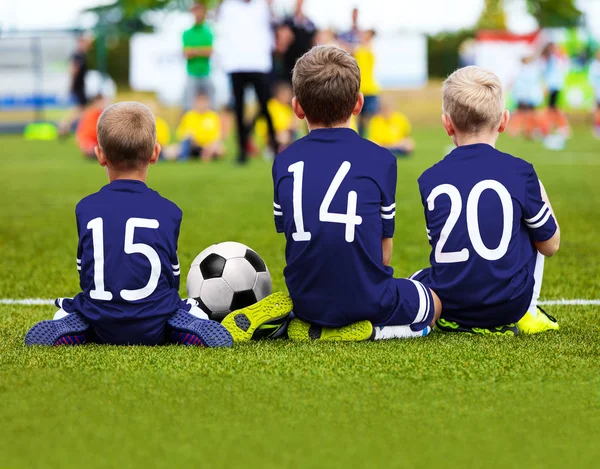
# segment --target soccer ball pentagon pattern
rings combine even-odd
[[[188,297],[196,299],[202,308],[214,320],[220,321],[231,312],[251,305],[271,294],[272,290],[272,282],[267,266],[260,256],[253,250],[242,244],[234,242],[223,242],[209,247],[200,253],[193,261],[187,279],[187,289]]]

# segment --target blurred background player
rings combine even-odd
[[[76,143],[86,158],[95,159],[95,148],[98,144],[97,123],[102,113],[107,106],[107,99],[101,95],[98,95],[91,100],[89,104],[83,112],[78,122],[75,134]]]
[[[274,154],[278,152],[278,145],[271,117],[268,108],[268,102],[271,97],[269,78],[272,69],[273,35],[271,23],[270,1],[260,0],[226,0],[221,4],[218,20],[223,42],[223,48],[228,52],[221,57],[224,70],[230,75],[235,102],[235,111],[238,135],[238,164],[245,164],[248,160],[249,127],[246,122],[245,93],[247,87],[252,85],[258,101],[260,114],[265,118],[268,128],[269,144]]]
[[[396,156],[406,156],[412,153],[415,147],[415,141],[410,137],[411,129],[411,124],[407,117],[399,111],[395,111],[389,103],[384,101],[381,105],[381,112],[373,117],[370,122],[367,133],[369,140],[389,150]]]
[[[284,40],[285,45],[282,58],[283,62],[283,75],[277,79],[286,81],[291,84],[293,69],[297,60],[314,45],[315,37],[317,30],[316,26],[306,15],[304,11],[304,0],[297,0],[293,14],[285,18],[280,26],[278,27],[279,33]]]
[[[359,16],[359,8],[353,8],[351,15],[351,28],[347,31],[342,32],[338,35],[338,39],[342,47],[349,52],[353,53],[355,48],[358,46],[361,40],[361,31],[358,24]]]
[[[548,95],[548,106],[545,115],[545,124],[549,134],[555,131],[564,138],[568,137],[570,133],[570,129],[568,121],[564,113],[559,109],[558,104],[561,92],[565,86],[565,81],[568,70],[568,64],[561,55],[560,50],[555,43],[548,43],[544,48],[541,55],[542,62],[544,67],[544,79]]]
[[[69,69],[70,79],[70,95],[74,106],[67,114],[60,125],[60,134],[64,136],[70,132],[76,122],[81,116],[88,102],[86,94],[86,88],[85,81],[88,68],[87,54],[92,44],[93,40],[90,36],[84,35],[80,35],[77,40],[76,51],[71,57]]]
[[[373,42],[376,32],[372,29],[363,32],[359,34],[359,43],[354,50],[354,56],[357,62],[361,72],[361,87],[360,89],[364,96],[364,105],[359,117],[359,132],[361,136],[365,136],[368,127],[369,121],[379,110],[379,98],[380,88],[375,77],[375,55],[373,49]]]
[[[517,106],[510,123],[509,127],[509,131],[512,136],[517,136],[524,132],[525,137],[531,139],[542,124],[540,116],[536,108],[543,103],[542,72],[536,57],[532,55],[530,56],[524,56],[521,60],[521,68],[513,84],[512,93]]]
[[[273,85],[274,97],[269,101],[268,106],[275,130],[277,139],[283,149],[288,146],[295,140],[300,121],[296,118],[291,105],[293,94],[292,88],[290,84],[286,82],[280,82]],[[255,129],[256,134],[262,142],[268,142],[268,130],[265,120],[262,118],[257,121]]]
[[[600,139],[600,49],[596,54],[595,58],[590,65],[589,72],[589,80],[594,90],[595,100],[596,106],[594,112],[594,135]]]
[[[225,148],[222,139],[221,120],[219,114],[210,108],[210,97],[205,93],[199,93],[195,99],[193,109],[185,113],[182,118],[176,131],[176,136],[179,143],[179,157],[183,162],[193,156],[201,158],[204,161],[210,161],[214,159],[220,159],[225,154]]]
[[[194,2],[190,9],[194,16],[194,25],[183,33],[183,41],[184,53],[187,63],[187,78],[184,96],[183,109],[186,111],[192,108],[194,104],[195,98],[201,92],[206,94],[211,97],[214,95],[213,87],[210,77],[210,60],[213,50],[213,35],[211,30],[205,20],[206,16],[206,6],[198,2]]]

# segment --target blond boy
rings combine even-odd
[[[558,322],[536,307],[541,287],[545,257],[556,254],[560,243],[560,231],[545,190],[531,164],[495,149],[497,138],[508,126],[509,114],[505,109],[502,86],[497,75],[473,65],[456,71],[443,84],[443,126],[457,147],[442,160],[424,172],[418,180],[425,213],[427,233],[432,249],[430,257],[431,267],[412,276],[437,292],[443,304],[443,314],[437,324],[440,329],[450,332],[457,331],[514,335],[520,332],[531,333],[558,328]]]
[[[233,345],[232,337],[223,326],[209,319],[194,300],[183,300],[179,297],[180,269],[177,252],[182,212],[175,204],[147,187],[145,182],[149,166],[157,162],[161,148],[156,139],[155,119],[150,109],[139,103],[123,102],[109,107],[101,115],[98,122],[98,144],[94,151],[100,165],[105,168],[110,183],[78,203],[75,211],[78,237],[77,266],[82,292],[72,298],[62,298],[55,301],[59,310],[52,321],[42,321],[31,328],[24,339],[27,345],[74,345],[90,342],[121,345],[135,344],[156,345],[168,342],[212,347]]]

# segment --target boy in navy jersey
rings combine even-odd
[[[427,335],[431,324],[440,315],[441,305],[436,295],[417,281],[393,278],[393,270],[390,266],[394,228],[397,171],[396,159],[390,152],[362,138],[349,128],[351,116],[360,114],[364,99],[360,91],[360,72],[354,57],[339,48],[319,45],[298,60],[293,73],[294,98],[292,104],[297,117],[307,120],[311,132],[276,157],[273,167],[275,225],[278,232],[285,233],[287,243],[285,277],[296,317],[290,324],[288,334],[293,340],[362,340],[413,337]]]
[[[537,308],[541,285],[545,256],[552,256],[557,252],[560,242],[560,231],[547,195],[531,164],[495,149],[497,138],[507,127],[509,115],[505,109],[501,82],[496,75],[478,67],[467,67],[454,72],[445,82],[443,88],[443,125],[457,147],[441,161],[424,172],[418,181],[424,207],[428,235],[432,249],[429,268],[412,276],[437,292],[443,304],[443,314],[437,324],[441,330],[501,334],[532,333],[559,328],[556,320]]]
[[[57,299],[59,309],[54,320],[37,323],[27,334],[25,340],[28,345],[73,345],[92,341],[104,344],[134,344],[155,345],[167,342],[214,347],[232,345],[231,335],[224,327],[208,318],[193,300],[184,301],[179,297],[180,271],[177,249],[182,213],[177,206],[146,186],[145,182],[149,164],[156,164],[161,148],[156,142],[155,117],[146,106],[131,102],[124,102],[108,107],[98,120],[98,146],[94,149],[100,165],[106,168],[110,183],[97,192],[81,200],[75,209],[78,233],[77,264],[82,292],[72,299]]]

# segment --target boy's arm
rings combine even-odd
[[[76,258],[76,263],[77,269],[79,273],[80,278],[81,278],[82,260],[83,246],[81,241],[81,237],[79,223],[79,218],[76,210],[76,220],[77,230],[78,242]]]
[[[397,160],[389,151],[385,150],[389,155],[390,159],[389,158],[390,163],[385,170],[383,177],[381,191],[382,189],[382,200],[380,210],[380,214],[382,219],[383,231],[383,238],[393,238],[395,230],[395,221],[396,205],[395,200],[397,180]]]
[[[393,239],[391,238],[383,238],[382,242],[383,260],[383,265],[386,266],[390,266],[391,264],[392,255],[393,251]]]
[[[174,278],[175,285],[175,289],[179,290],[180,286],[181,271],[180,264],[178,257],[178,241],[179,237],[182,218],[182,212],[180,211],[174,235],[173,251],[169,255],[172,271]]]
[[[279,197],[277,187],[278,183],[277,176],[276,164],[274,162],[272,169],[272,174],[274,194],[273,202],[274,220],[275,226],[277,233],[284,233],[284,225],[283,210],[279,200]]]
[[[540,253],[547,257],[553,256],[558,250],[560,246],[560,227],[557,220],[545,189],[545,188],[540,180],[539,182],[542,200],[546,203],[552,216],[553,215],[556,226],[556,231],[549,240],[543,241],[533,241],[536,248]]]
[[[556,221],[548,198],[544,188],[533,169],[528,176],[526,186],[526,198],[523,208],[523,218],[531,239],[539,252],[545,256],[549,257],[555,254],[558,250],[560,243],[560,231]]]

